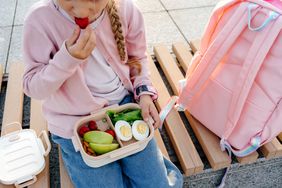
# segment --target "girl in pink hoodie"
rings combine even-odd
[[[60,145],[65,166],[75,187],[182,187],[183,182],[181,173],[174,164],[164,158],[157,147],[156,140],[152,140],[143,151],[120,160],[98,168],[90,168],[83,161],[80,154],[75,152],[70,139],[73,133],[74,123],[79,119],[106,106],[114,104],[123,104],[129,102],[138,101],[141,107],[143,119],[147,121],[151,116],[154,121],[154,128],[160,127],[160,120],[153,101],[158,96],[149,79],[148,62],[146,52],[145,30],[142,15],[130,0],[45,0],[37,3],[31,8],[25,20],[24,29],[24,42],[23,42],[25,70],[23,81],[24,92],[29,96],[43,101],[43,112],[48,124],[49,130],[52,134],[53,141]]]

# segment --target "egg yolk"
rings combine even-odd
[[[145,133],[147,129],[147,126],[143,123],[139,123],[137,126],[137,129],[138,133],[142,134],[146,134]]]
[[[125,126],[121,126],[120,129],[121,134],[125,137],[130,137],[131,133],[131,129],[129,127]]]

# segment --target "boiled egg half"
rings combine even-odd
[[[148,124],[144,121],[140,120],[137,120],[133,122],[132,127],[132,131],[133,137],[137,140],[143,140],[148,137],[149,133],[149,128]]]
[[[120,120],[115,123],[115,131],[116,135],[121,139],[119,140],[126,141],[127,141],[131,139],[132,137],[132,133],[130,124],[126,121],[122,120]]]

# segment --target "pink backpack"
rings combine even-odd
[[[282,131],[282,20],[282,1],[278,0],[270,0],[266,1],[258,0],[225,0],[218,3],[214,10],[203,35],[200,49],[194,56],[186,74],[186,79],[181,81],[180,96],[176,100],[177,106],[180,111],[186,109],[205,126],[214,133],[221,138],[221,146],[223,150],[227,149],[229,151],[240,157],[248,155],[262,145],[270,141]],[[175,101],[172,100],[169,104],[160,114],[162,121]]]

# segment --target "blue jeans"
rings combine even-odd
[[[51,135],[54,142],[60,145],[64,164],[74,186],[78,188],[126,188],[130,187],[143,188],[179,188],[183,186],[183,177],[181,173],[175,165],[164,157],[163,156],[157,146],[155,139],[152,139],[148,144],[145,149],[137,153],[98,168],[93,168],[86,165],[83,160],[79,152],[75,152],[72,143],[70,139],[65,139],[55,135]],[[127,103],[129,99],[125,99]]]

